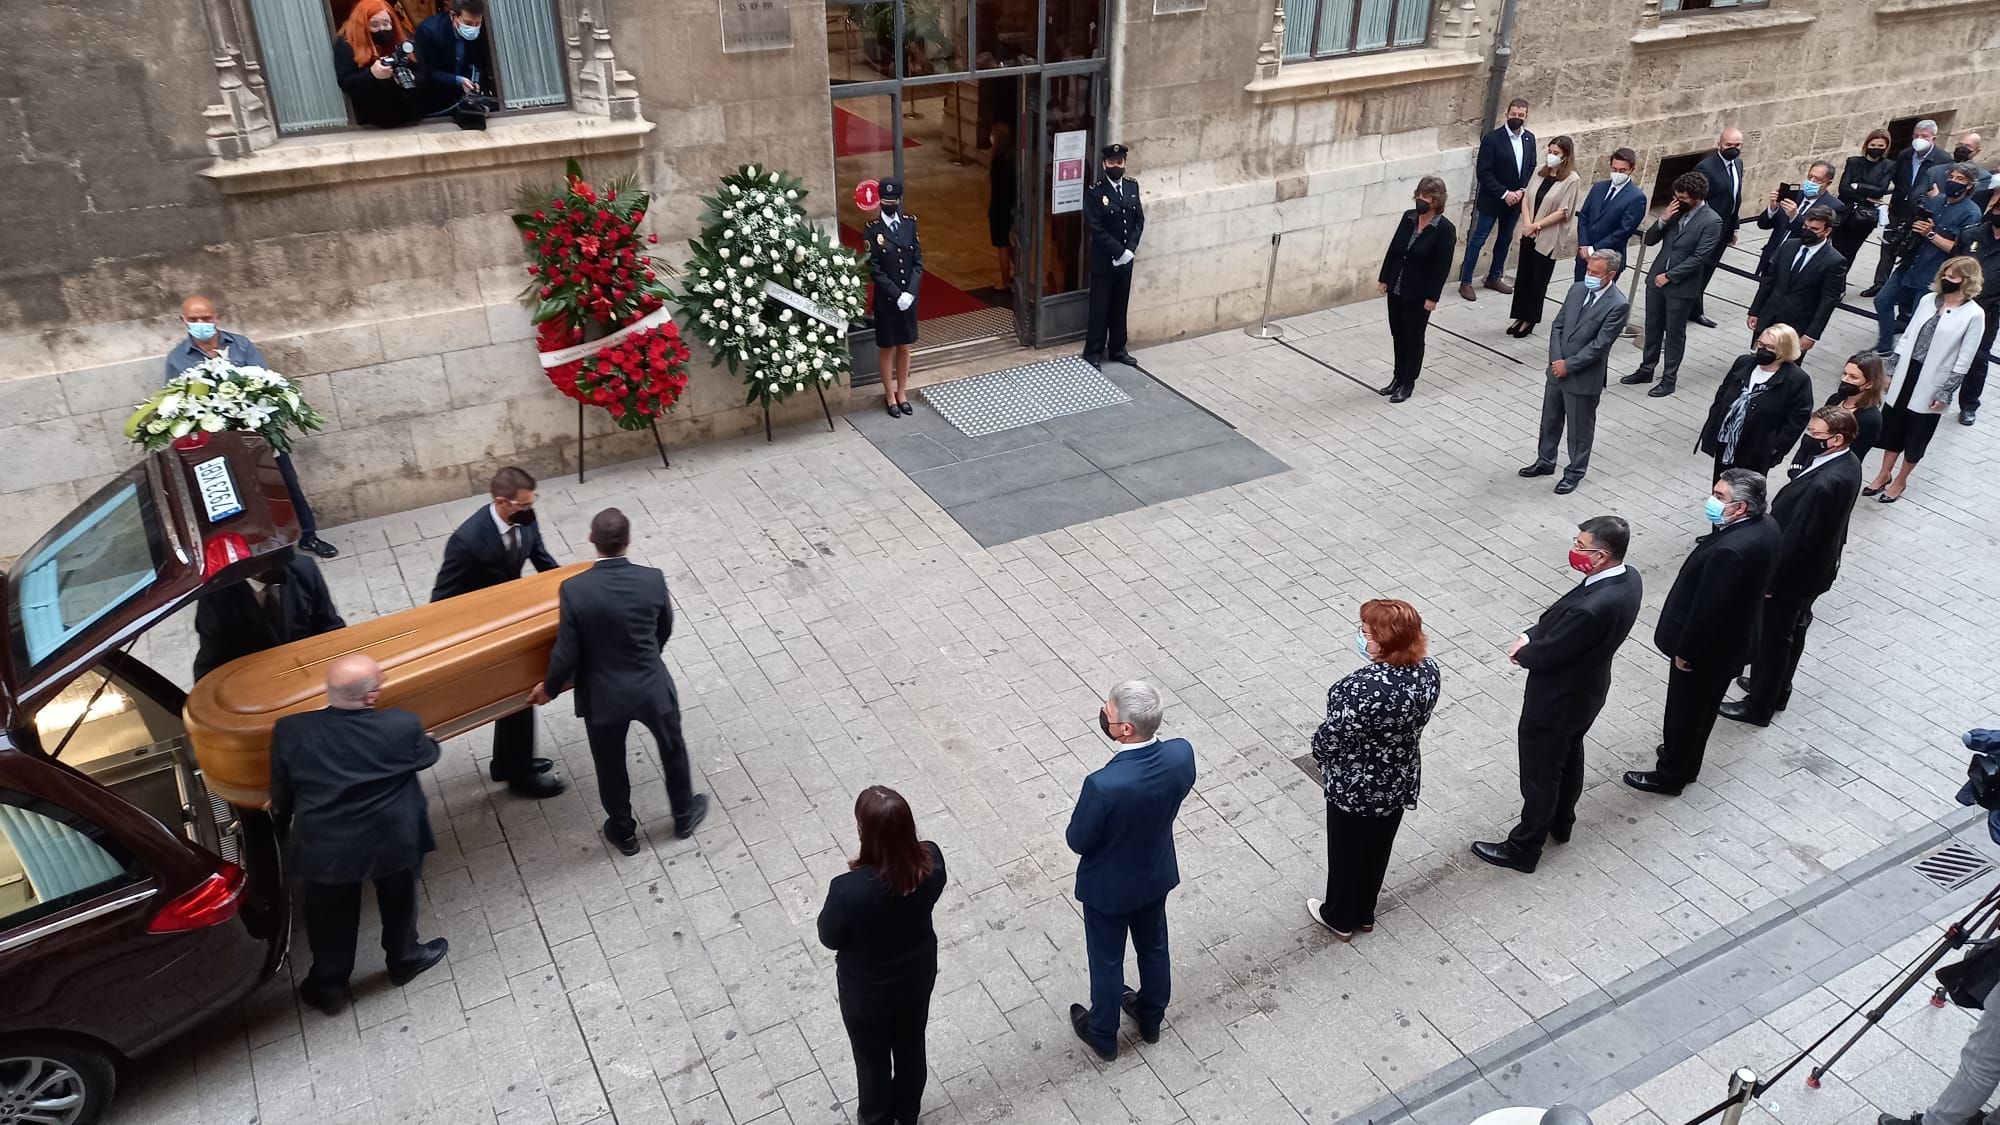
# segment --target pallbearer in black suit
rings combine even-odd
[[[891,417],[914,413],[907,396],[912,346],[918,337],[918,299],[923,273],[922,251],[915,218],[902,212],[904,189],[899,178],[884,178],[880,184],[880,215],[863,229],[863,237],[868,249],[873,291],[873,309],[880,376],[885,395],[885,408]]]
[[[511,466],[500,469],[490,480],[491,501],[469,517],[449,538],[430,598],[432,602],[518,579],[524,563],[532,563],[538,572],[553,569],[558,565],[547,549],[536,521],[536,480],[526,470]],[[525,708],[497,719],[493,725],[493,751],[488,773],[493,780],[506,782],[513,793],[536,798],[552,797],[565,791],[565,783],[550,773],[550,759],[534,757],[535,721],[533,710]]]
[[[286,563],[274,566],[252,579],[202,595],[197,603],[195,624],[199,644],[194,661],[194,676],[197,681],[224,663],[292,641],[318,635],[344,626],[322,575],[312,558],[296,552]]]
[[[344,1007],[354,962],[362,883],[373,882],[382,925],[382,942],[391,982],[402,986],[443,959],[449,946],[445,938],[419,943],[416,928],[418,872],[424,855],[435,849],[426,797],[416,775],[437,763],[441,752],[416,715],[403,710],[375,708],[382,678],[378,664],[363,653],[351,653],[332,660],[326,675],[327,708],[280,718],[273,729],[270,751],[270,804],[275,813],[290,817],[287,872],[303,882],[302,911],[313,964],[298,989],[303,1001],[331,1016]]]
[[[1773,500],[1770,512],[1782,531],[1779,563],[1763,606],[1761,626],[1751,676],[1737,681],[1749,693],[1743,701],[1723,704],[1718,712],[1724,717],[1763,726],[1786,707],[1816,598],[1828,590],[1835,579],[1848,534],[1850,517],[1862,485],[1863,467],[1852,451],[1859,429],[1855,415],[1842,407],[1830,406],[1817,409],[1809,422],[1801,448],[1812,460]]]
[[[1832,312],[1843,294],[1848,263],[1830,243],[1830,236],[1839,220],[1830,208],[1816,206],[1797,221],[1798,234],[1779,244],[1770,254],[1746,319],[1753,345],[1761,329],[1780,324],[1788,325],[1798,333],[1802,361],[1823,334]]]
[[[1476,842],[1471,849],[1482,861],[1524,872],[1534,872],[1547,837],[1565,844],[1570,838],[1584,781],[1584,738],[1609,696],[1612,661],[1636,620],[1643,594],[1641,575],[1623,562],[1631,534],[1626,520],[1613,516],[1598,516],[1581,523],[1568,554],[1569,566],[1585,578],[1544,612],[1536,624],[1514,641],[1508,652],[1513,663],[1530,671],[1517,734],[1523,809],[1520,822],[1504,842]]]
[[[1145,225],[1138,183],[1125,177],[1127,149],[1123,144],[1107,144],[1102,150],[1102,176],[1085,191],[1084,212],[1091,275],[1088,324],[1083,359],[1100,367],[1105,359],[1136,366],[1137,360],[1127,352],[1127,315],[1133,272],[1133,263]]]
[[[1676,796],[1698,775],[1719,707],[1732,680],[1752,653],[1762,604],[1779,560],[1781,532],[1767,512],[1765,477],[1749,469],[1731,468],[1716,481],[1705,504],[1705,514],[1716,530],[1698,539],[1661,608],[1654,644],[1671,661],[1661,743],[1655,771],[1626,771],[1623,783],[1645,792]]]
[[[663,574],[657,569],[635,565],[625,556],[630,542],[630,522],[617,508],[606,508],[592,517],[590,539],[600,555],[593,569],[567,579],[560,588],[558,633],[545,680],[531,693],[530,702],[540,706],[574,685],[577,715],[582,716],[598,779],[599,796],[607,815],[603,834],[628,857],[640,849],[631,808],[626,738],[631,722],[641,722],[655,737],[678,838],[687,839],[709,810],[708,797],[692,793],[676,688],[663,663],[663,648],[672,633],[673,614]]]

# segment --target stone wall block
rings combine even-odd
[[[452,407],[464,407],[503,399],[543,397],[554,403],[563,399],[549,382],[537,358],[537,350],[530,340],[517,340],[446,353],[443,357],[443,372]]]
[[[396,419],[431,416],[451,407],[442,359],[433,355],[334,372],[330,377],[333,396],[344,430],[364,428]]]
[[[0,493],[0,508],[8,516],[0,525],[0,565],[8,565],[38,537],[73,510],[80,501],[78,484],[69,480]]]
[[[24,425],[0,427],[0,479],[16,492],[71,481],[81,481],[91,489],[127,465],[112,455],[99,413],[50,419]]]
[[[384,351],[379,326],[373,322],[297,333],[258,340],[274,370],[296,380],[306,376],[383,363],[389,358]]]
[[[0,427],[28,424],[64,416],[70,413],[61,380],[53,374],[0,382]]]
[[[485,305],[477,305],[380,324],[384,359],[391,361],[476,348],[491,343]]]
[[[423,419],[421,427],[413,434],[417,467],[425,471],[462,465],[476,477],[506,462],[506,456],[514,447],[509,402],[496,401],[455,409]]]

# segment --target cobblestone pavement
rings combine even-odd
[[[589,514],[613,503],[635,516],[635,555],[666,570],[681,617],[667,657],[681,684],[697,780],[718,805],[694,841],[673,841],[653,749],[634,738],[647,849],[628,860],[602,845],[580,724],[560,706],[543,710],[543,740],[574,784],[561,800],[522,803],[483,779],[484,733],[456,740],[427,781],[441,847],[425,869],[423,931],[452,939],[449,962],[405,990],[365,975],[350,1014],[301,1012],[280,978],[226,1019],[133,1070],[113,1119],[122,1122],[822,1123],[848,1120],[855,1083],[815,912],[853,846],[851,796],[871,782],[897,786],[949,858],[952,881],[937,914],[943,961],[932,1012],[926,1122],[1334,1122],[1891,843],[1936,827],[1963,772],[1957,732],[1994,718],[1995,448],[1990,427],[1946,426],[1903,504],[1861,504],[1841,581],[1823,600],[1792,709],[1768,730],[1721,723],[1701,782],[1674,802],[1644,797],[1615,782],[1656,744],[1666,665],[1649,644],[1653,616],[1702,521],[1708,459],[1688,452],[1716,378],[1742,346],[1747,281],[1721,274],[1710,299],[1723,328],[1692,330],[1681,394],[1662,401],[1611,388],[1591,477],[1569,498],[1513,474],[1531,459],[1546,336],[1509,340],[1504,300],[1442,303],[1416,398],[1396,407],[1364,389],[1387,381],[1388,338],[1373,301],[1292,319],[1289,347],[1230,332],[1143,349],[1145,367],[1293,467],[1290,472],[983,550],[850,426],[677,451],[670,472],[638,463],[544,485],[541,511],[559,558],[584,558]],[[1109,756],[1092,717],[1106,687],[1134,675],[1171,690],[1166,732],[1193,740],[1202,772],[1179,824],[1183,884],[1170,902],[1176,991],[1162,1040],[1100,1065],[1072,1039],[1063,1012],[1086,993],[1082,935],[1062,833],[1079,779]],[[1322,798],[1296,766],[1332,681],[1349,670],[1357,604],[1382,594],[1417,603],[1445,671],[1444,700],[1427,734],[1423,805],[1403,822],[1378,933],[1347,946],[1329,943],[1300,908],[1324,881]],[[1563,561],[1575,521],[1607,510],[1630,518],[1650,596],[1590,745],[1591,778],[1575,839],[1527,878],[1473,861],[1466,845],[1504,831],[1518,805],[1512,736],[1523,684],[1502,646],[1572,581]],[[445,536],[477,499],[330,531],[346,551],[326,572],[349,619],[398,610],[426,595]],[[1841,312],[1811,367],[1822,395],[1870,327]],[[1611,1113],[1675,1125],[1681,1078],[1670,1073]],[[185,620],[147,640],[146,656],[185,676]],[[1757,1027],[1788,1036],[1809,1022],[1804,1011]]]

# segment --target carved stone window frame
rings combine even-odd
[[[1482,44],[1485,34],[1481,0],[1436,0],[1426,44],[1370,53],[1288,61],[1283,58],[1286,21],[1283,0],[1274,0],[1267,39],[1259,45],[1253,79],[1244,89],[1258,102],[1342,96],[1370,90],[1464,77],[1487,64]]]

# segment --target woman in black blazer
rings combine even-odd
[[[1883,425],[1882,406],[1890,379],[1883,357],[1871,351],[1856,354],[1846,362],[1839,384],[1822,405],[1839,407],[1852,413],[1857,421],[1858,435],[1850,442],[1849,449],[1863,460],[1877,445]],[[1813,456],[1802,446],[1794,456],[1789,475],[1795,476],[1812,462]]]
[[[917,1125],[927,1073],[924,1033],[937,972],[937,942],[931,916],[947,880],[941,851],[934,842],[919,841],[909,805],[895,790],[875,785],[859,794],[854,808],[861,849],[847,871],[833,879],[817,923],[821,943],[836,952],[839,1005],[855,1058],[858,1088],[855,1115],[858,1125]]]
[[[1387,296],[1389,324],[1395,357],[1392,382],[1377,391],[1397,404],[1409,399],[1422,365],[1429,316],[1440,298],[1455,257],[1456,231],[1444,214],[1448,192],[1441,177],[1423,176],[1413,193],[1414,207],[1405,212],[1388,247],[1378,279],[1379,291]]]
[[[1719,386],[1696,448],[1715,457],[1714,480],[1728,468],[1743,468],[1766,474],[1784,458],[1803,432],[1814,405],[1810,377],[1796,364],[1801,352],[1797,331],[1780,323],[1763,330],[1757,339],[1755,352],[1738,358]]]
[[[1889,157],[1892,142],[1887,131],[1879,128],[1870,132],[1863,143],[1862,154],[1847,158],[1838,183],[1837,196],[1846,209],[1845,215],[1832,232],[1830,242],[1851,265],[1858,249],[1878,224],[1878,201],[1885,203],[1893,191],[1893,165]]]

